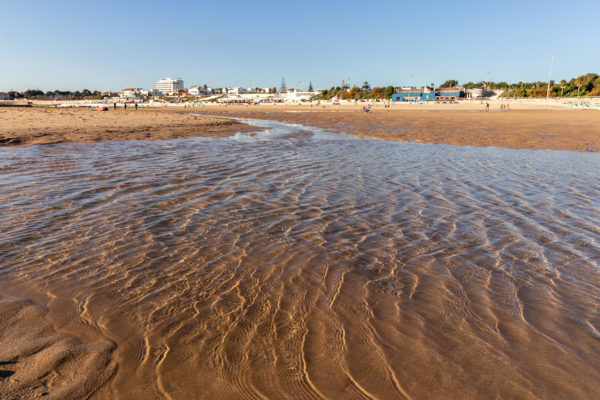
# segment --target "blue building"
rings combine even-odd
[[[457,100],[464,97],[465,95],[463,88],[459,87],[450,87],[448,88],[437,88],[435,95],[435,100],[451,100],[449,101]]]
[[[415,102],[428,101],[435,100],[435,93],[432,89],[428,87],[424,87],[423,89],[410,88],[402,89],[397,89],[395,94],[392,97],[392,101],[397,102]]]
[[[408,88],[397,89],[395,94],[391,96],[393,102],[419,102],[441,100],[445,101],[449,100],[452,101],[464,97],[464,91],[461,87],[445,88],[439,88],[435,90],[431,87],[426,86],[422,89]]]

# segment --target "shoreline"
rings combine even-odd
[[[600,152],[600,113],[587,110],[518,110],[481,112],[464,110],[412,111],[401,112],[383,109],[367,114],[360,111],[349,111],[336,113],[327,111],[307,112],[296,112],[253,110],[243,110],[206,110],[205,115],[274,120],[280,122],[305,125],[366,139],[378,139],[420,143],[445,144],[461,146],[489,146],[513,149],[525,149],[566,150],[588,152]]]

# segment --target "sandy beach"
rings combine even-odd
[[[420,105],[384,108],[382,104],[375,106],[369,115],[361,111],[361,106],[353,105],[314,107],[287,105],[245,106],[226,106],[216,105],[194,108],[173,107],[97,112],[85,109],[25,108],[0,108],[0,145],[27,145],[63,142],[94,142],[110,140],[153,140],[193,136],[222,137],[236,133],[253,131],[258,129],[234,120],[205,116],[210,113],[216,116],[267,119],[322,128],[330,131],[359,137],[421,143],[438,143],[456,145],[489,146],[519,149],[543,149],[600,152],[600,113],[595,110],[582,110],[562,109],[558,110],[530,109],[481,111],[481,105],[443,104]]]
[[[257,129],[235,121],[180,113],[175,110],[161,111],[154,109],[127,110],[91,111],[86,108],[10,108],[0,108],[0,145],[29,145],[65,142],[96,142],[110,140],[153,140],[195,136],[202,136],[215,138],[229,136],[237,132],[246,132]]]
[[[282,122],[308,125],[358,137],[422,143],[438,143],[456,145],[489,146],[517,149],[540,149],[590,151],[600,151],[600,112],[593,110],[494,110],[487,112],[480,110],[440,105],[424,109],[407,108],[404,112],[378,107],[369,115],[354,107],[338,108],[341,112],[333,112],[331,108],[325,110],[309,112],[305,109],[277,107],[277,112],[269,108],[235,107],[222,108],[214,107],[205,108],[222,116],[277,120]]]
[[[598,152],[514,151],[499,147],[597,149],[597,111],[492,111],[388,112],[381,108],[369,115],[349,108],[344,112],[265,112],[266,108],[202,107],[193,110],[176,107],[164,109],[93,112],[83,109],[2,109],[2,133],[27,144],[62,141],[105,141],[94,145],[6,146],[0,150],[0,266],[0,399],[159,399],[452,399],[590,399],[600,394],[599,249]],[[269,118],[272,129],[236,140],[123,141],[193,135],[226,135],[252,127],[222,117]],[[424,141],[497,147],[420,145]],[[355,140],[352,136],[398,140]]]

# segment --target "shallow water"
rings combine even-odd
[[[74,317],[115,343],[116,373],[92,398],[264,398],[495,399],[505,398],[588,399],[600,396],[600,155],[562,151],[522,151],[365,140],[266,121],[254,121],[275,129],[218,140],[196,138],[149,142],[114,142],[6,148],[0,150],[0,279],[4,288],[19,287],[24,298],[35,293],[73,303]]]

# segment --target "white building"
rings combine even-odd
[[[300,91],[299,91],[295,89],[288,89],[285,94],[285,101],[294,101],[309,100],[309,99],[317,94],[316,92]]]
[[[188,91],[189,94],[193,96],[207,95],[212,93],[212,89],[207,87],[208,88],[204,88],[203,86],[193,85],[195,86],[190,87]]]
[[[227,94],[231,94],[235,95],[244,94],[248,93],[248,90],[245,88],[240,87],[236,87],[234,88],[227,88],[226,91]]]
[[[180,90],[184,90],[184,84],[182,79],[178,78],[177,79],[173,78],[166,78],[160,80],[155,83],[155,88],[162,93],[172,93],[176,92]]]
[[[126,88],[121,91],[120,96],[121,97],[128,98],[132,98],[140,96],[146,96],[150,93],[148,91],[141,88]]]

